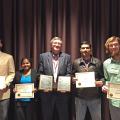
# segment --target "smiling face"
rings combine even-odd
[[[119,40],[114,40],[110,42],[109,41],[108,48],[109,52],[111,56],[111,57],[118,56],[120,53],[120,45],[118,41]]]
[[[51,50],[53,53],[54,54],[59,54],[61,51],[62,47],[62,43],[61,39],[60,39],[56,37],[56,39],[53,39],[51,42]]]
[[[22,60],[21,66],[24,70],[28,71],[26,70],[30,70],[31,66],[31,65],[30,61],[26,58]]]
[[[91,54],[91,48],[89,44],[82,44],[80,50],[81,56],[84,58],[90,58]]]

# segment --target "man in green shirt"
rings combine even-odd
[[[111,36],[113,37],[108,38],[105,44],[106,50],[106,52],[110,55],[110,59],[109,57],[108,59],[104,61],[103,65],[105,80],[109,82],[116,83],[120,83],[120,38],[115,36]],[[111,117],[112,120],[120,120],[120,100],[114,99],[110,100],[109,98],[109,105]],[[104,91],[102,92],[107,92],[108,90],[107,86],[103,86],[102,90]]]

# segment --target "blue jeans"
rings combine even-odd
[[[9,99],[4,100],[0,101],[0,120],[7,120],[8,118],[7,119],[8,115],[8,111],[9,103]]]
[[[101,120],[101,99],[100,98],[89,100],[81,99],[77,97],[75,99],[76,116],[76,120],[84,120],[85,118],[86,112],[88,107],[91,116],[92,118],[92,120]]]

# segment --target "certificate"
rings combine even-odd
[[[15,84],[15,92],[16,90],[15,97],[16,99],[23,98],[34,98],[34,93],[32,92],[34,89],[34,83],[28,83],[24,84]]]
[[[40,75],[39,88],[39,90],[47,90],[52,91],[53,83],[53,76],[45,75]]]
[[[0,89],[2,89],[6,87],[5,82],[5,76],[0,76]]]
[[[120,83],[108,83],[108,87],[107,98],[112,99],[116,99],[120,100]]]
[[[95,87],[95,73],[93,72],[82,72],[80,73],[75,73],[75,77],[79,80],[76,81],[76,88],[82,88],[91,87]]]
[[[57,91],[70,91],[71,87],[71,77],[69,76],[59,76],[58,78]]]

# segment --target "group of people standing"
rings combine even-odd
[[[4,41],[0,40],[0,80],[1,82],[5,76],[4,88],[0,88],[0,120],[7,120],[10,96],[10,87],[15,95],[16,92],[15,85],[16,84],[34,83],[34,89],[32,92],[38,95],[40,100],[40,108],[41,116],[42,120],[55,120],[54,116],[58,120],[70,120],[71,93],[75,99],[74,102],[75,106],[76,120],[84,120],[86,113],[87,109],[89,110],[92,120],[102,120],[101,113],[101,97],[102,93],[107,93],[108,87],[105,81],[116,83],[120,83],[120,44],[120,38],[115,36],[111,36],[113,37],[108,38],[105,44],[106,50],[110,57],[102,63],[99,59],[94,57],[92,53],[92,47],[90,43],[86,41],[83,41],[80,46],[80,51],[81,57],[75,60],[72,65],[71,56],[63,52],[62,51],[62,39],[58,37],[52,38],[50,42],[51,50],[47,52],[40,54],[38,70],[32,69],[32,64],[29,58],[25,57],[21,59],[21,69],[15,73],[14,61],[12,56],[3,52],[2,53],[3,42]],[[35,98],[23,98],[19,99],[14,99],[14,120],[35,120],[36,115],[35,102]],[[75,73],[79,73],[83,72],[95,72],[95,87],[81,88],[76,88],[75,85],[77,80],[75,77],[74,79]],[[44,90],[38,92],[38,88],[39,84],[38,77],[40,74],[53,76],[53,90]],[[71,92],[61,91],[56,90],[57,85],[59,76],[71,76],[72,80],[71,85],[73,86]],[[120,100],[112,99],[111,101],[109,98],[109,105],[111,117],[112,120],[120,120]]]

